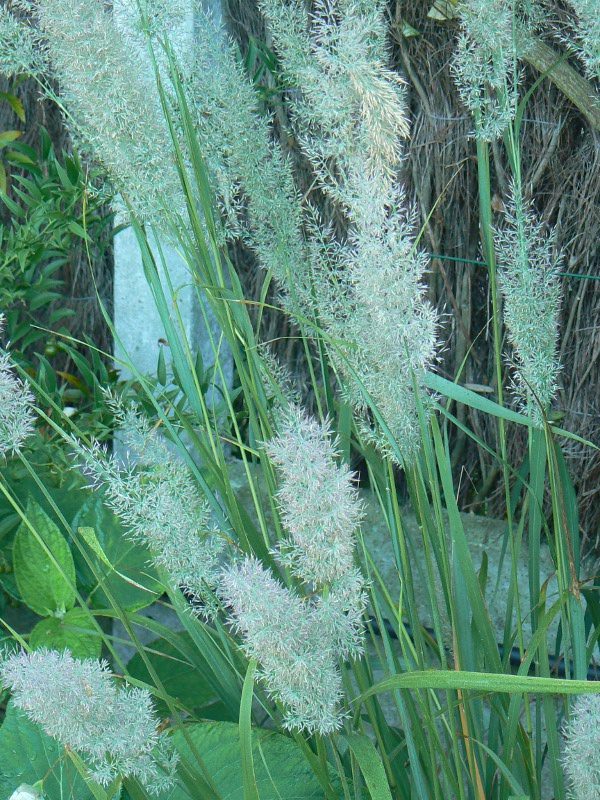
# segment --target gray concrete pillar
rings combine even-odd
[[[131,363],[135,370],[143,374],[156,375],[159,351],[167,338],[151,292],[145,278],[141,255],[134,232],[129,228],[116,235],[114,242],[114,320],[118,340],[115,344],[115,356],[124,378],[131,377],[132,371],[119,365],[121,361]],[[217,344],[221,335],[216,322],[207,307],[202,305],[192,281],[189,268],[174,248],[161,240],[161,248],[165,266],[174,289],[173,303],[183,321],[183,327],[193,352],[200,350],[205,368],[213,364],[214,356],[209,333],[209,327]],[[194,2],[190,0],[190,14],[174,33],[182,58],[188,48],[191,58],[195,22],[193,10]],[[132,6],[131,0],[115,0],[113,7],[116,20],[125,25]],[[220,351],[220,361],[227,383],[231,385],[233,370],[229,351],[224,344]],[[218,21],[222,20],[221,0],[209,0],[204,4]],[[166,297],[171,296],[164,279]],[[162,261],[157,255],[156,261],[159,266]],[[167,349],[166,362],[170,361]],[[208,329],[204,311],[209,321]]]

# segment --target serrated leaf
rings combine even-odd
[[[45,800],[91,800],[91,794],[61,745],[44,733],[40,727],[29,721],[25,714],[10,703],[3,723],[0,729],[0,799],[6,800],[21,783],[33,785],[39,781],[43,781],[43,792]]]
[[[99,633],[90,618],[90,613],[81,608],[74,608],[67,612],[62,618],[50,617],[40,621],[31,632],[28,644],[34,649],[45,647],[52,650],[69,650],[75,658],[99,658],[101,653],[102,641]]]
[[[29,523],[23,521],[17,530],[13,548],[13,565],[16,582],[22,599],[33,611],[43,616],[57,613],[63,613],[74,606],[76,597],[75,592],[75,568],[72,555],[68,544],[56,525],[36,502],[29,498],[26,508],[26,518]]]
[[[324,792],[315,775],[298,746],[289,737],[270,731],[254,729],[252,735],[252,747],[257,793],[262,800],[322,800]],[[238,724],[225,722],[208,722],[187,726],[186,732],[202,757],[203,762],[221,797],[230,800],[244,800],[244,791],[241,778],[242,766]],[[193,773],[198,771],[198,766],[182,732],[178,730],[173,735],[172,740],[185,766]],[[187,793],[177,788],[170,796],[170,800],[189,800]]]

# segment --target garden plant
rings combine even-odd
[[[258,0],[269,38],[261,50],[272,82],[268,92],[247,70],[237,48],[198,0],[193,44],[186,37],[189,2],[166,0],[21,0],[0,7],[0,69],[8,76],[32,75],[44,96],[61,107],[77,150],[104,175],[120,225],[132,226],[167,339],[153,377],[123,360],[135,380],[118,384],[92,341],[85,362],[67,333],[59,341],[86,378],[94,413],[70,414],[45,373],[11,354],[10,336],[0,359],[0,488],[11,534],[11,593],[38,616],[26,634],[4,618],[0,678],[6,710],[0,730],[0,798],[234,800],[393,800],[600,798],[600,684],[594,664],[600,630],[599,582],[581,552],[577,500],[564,452],[565,445],[598,446],[559,426],[553,408],[561,371],[558,355],[561,273],[565,258],[522,181],[521,134],[531,91],[522,90],[521,67],[549,13],[542,0],[471,0],[443,3],[460,22],[452,69],[464,105],[470,114],[478,174],[481,253],[489,277],[489,337],[495,358],[487,395],[435,371],[442,342],[439,316],[426,295],[429,258],[402,176],[411,123],[403,77],[389,67],[388,7],[377,0]],[[510,567],[506,584],[469,548],[448,442],[457,428],[496,461],[504,492],[503,559]],[[188,338],[161,242],[174,247],[189,268],[189,281],[221,332],[211,336],[214,364],[202,365]],[[571,0],[572,27],[562,33],[566,56],[579,62],[591,88],[600,73],[600,9],[596,0]],[[264,312],[288,316],[304,354],[302,387],[261,336]],[[358,464],[393,552],[394,586],[383,576],[369,544],[364,495],[352,466]],[[262,270],[260,301],[246,297],[230,255],[240,241]],[[492,154],[500,149],[509,166],[501,220],[493,215]],[[459,407],[472,407],[487,416],[497,431],[492,445],[463,423]],[[515,427],[527,438],[527,457],[513,464],[506,441]],[[305,192],[285,143],[292,138],[311,182]],[[489,613],[490,593],[502,599],[504,628],[498,632]],[[554,589],[539,565],[546,545],[553,561]],[[74,230],[86,244],[93,234],[85,213]],[[50,481],[53,453],[59,453],[62,481]],[[236,382],[227,381],[224,358],[233,359]],[[517,578],[525,554],[528,587]],[[165,623],[148,612],[157,606],[167,614]],[[108,308],[105,322],[119,341]]]

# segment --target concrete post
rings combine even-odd
[[[141,255],[134,232],[129,228],[116,235],[114,242],[114,319],[118,340],[115,344],[115,355],[118,367],[120,360],[131,363],[141,374],[156,374],[159,350],[165,340],[165,333],[150,290],[145,279]],[[215,361],[201,302],[192,284],[189,269],[177,252],[168,243],[161,241],[161,248],[170,280],[176,292],[178,308],[189,343],[194,351],[200,350],[206,368]],[[190,1],[190,13],[180,30],[175,33],[184,53],[188,41],[191,54],[195,23],[193,11],[193,2]],[[233,368],[228,349],[221,347],[220,358],[226,381],[231,385]],[[205,5],[217,20],[222,20],[221,0],[206,0]],[[132,6],[125,0],[115,0],[113,7],[115,16],[126,13],[125,9]],[[207,316],[215,341],[219,342],[218,326],[209,310]],[[126,378],[131,376],[131,371],[121,367],[121,374]],[[156,261],[159,265],[162,260],[157,257]]]

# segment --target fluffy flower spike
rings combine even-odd
[[[567,0],[576,15],[576,22],[574,26],[575,38],[575,44],[590,77],[600,78],[600,15],[597,0]],[[574,44],[570,39],[569,44]]]
[[[513,184],[506,206],[505,223],[496,233],[496,248],[499,270],[499,281],[504,300],[504,317],[516,364],[514,388],[524,407],[538,426],[542,424],[542,412],[548,409],[556,393],[559,368],[557,350],[559,329],[558,324],[560,305],[560,280],[557,274],[561,259],[555,254],[554,233],[547,234],[518,189]]]
[[[428,405],[423,377],[435,357],[437,315],[426,300],[424,278],[429,260],[416,249],[414,237],[415,218],[394,182],[402,154],[402,140],[409,130],[403,83],[387,66],[388,53],[385,3],[360,0],[330,0],[316,3],[314,15],[309,15],[302,1],[260,0],[289,81],[300,90],[292,102],[296,134],[314,170],[319,186],[336,204],[347,220],[348,234],[342,242],[327,233],[316,215],[309,221],[313,278],[319,288],[318,319],[337,346],[331,348],[331,357],[344,381],[346,396],[359,415],[365,435],[387,454],[400,453],[399,461],[410,462],[418,452],[420,440],[415,384],[427,413]],[[369,406],[375,403],[398,447],[390,448],[389,439],[371,416]]]
[[[281,547],[281,559],[304,582],[320,586],[333,582],[352,570],[355,544],[355,533],[363,515],[352,473],[344,466],[336,463],[336,447],[328,425],[322,425],[307,416],[297,407],[291,407],[282,417],[278,436],[265,445],[266,452],[277,467],[281,479],[278,497],[282,522],[290,538]]]
[[[91,478],[93,487],[105,487],[107,505],[124,523],[130,537],[145,544],[151,551],[154,563],[165,570],[173,585],[183,587],[198,600],[198,608],[208,614],[212,611],[212,589],[217,578],[224,541],[211,525],[208,505],[201,495],[187,467],[170,449],[165,439],[131,408],[116,404],[116,417],[121,429],[123,442],[129,454],[131,465],[124,469],[115,457],[109,457],[98,444],[88,448],[77,444],[77,452],[82,462],[83,471]]]
[[[157,732],[158,721],[149,691],[129,687],[117,689],[106,663],[91,659],[76,660],[67,652],[58,652],[41,649],[30,653],[20,652],[10,655],[0,666],[0,677],[4,686],[12,690],[15,705],[22,710],[49,735],[81,755],[88,765],[95,780],[105,786],[121,775],[137,778],[150,793],[157,794],[173,786],[177,757],[170,747],[166,734]]]
[[[570,721],[564,726],[565,744],[563,758],[564,769],[571,789],[574,800],[591,800],[600,797],[600,752],[598,748],[598,731],[600,727],[600,695],[583,695],[576,698],[572,706]]]
[[[460,7],[461,28],[452,67],[461,97],[466,106],[476,118],[476,136],[484,140],[491,140],[499,137],[513,118],[516,110],[518,86],[520,77],[518,61],[530,45],[530,32],[535,24],[534,4],[530,0],[465,0]]]
[[[25,441],[35,431],[35,420],[32,409],[34,398],[27,385],[15,374],[9,353],[0,352],[0,456],[15,454],[21,450]],[[3,327],[3,319],[0,314],[0,334]]]

